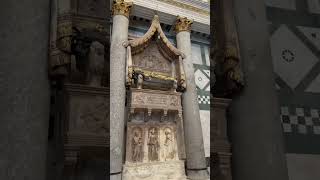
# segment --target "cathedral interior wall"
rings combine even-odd
[[[320,135],[320,121],[319,117],[320,109],[320,58],[319,54],[320,48],[320,30],[319,26],[320,12],[320,2],[316,0],[299,1],[291,0],[265,0],[269,24],[270,40],[276,83],[275,87],[278,93],[280,108],[280,119],[282,123],[287,156],[287,164],[290,180],[306,180],[317,179],[320,175],[318,169],[320,161],[320,147],[319,143]]]

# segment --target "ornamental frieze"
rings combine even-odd
[[[131,106],[132,108],[147,107],[154,109],[160,108],[161,109],[181,109],[181,104],[180,93],[166,94],[160,93],[158,93],[162,91],[150,91],[145,92],[137,90],[133,90],[131,96]]]

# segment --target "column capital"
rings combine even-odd
[[[185,17],[177,16],[177,19],[175,25],[175,31],[178,33],[183,31],[187,31],[190,32],[191,30],[191,25],[193,24],[193,20],[188,19]]]
[[[131,1],[119,0],[115,0],[113,3],[112,10],[112,14],[113,16],[118,15],[122,15],[127,17],[128,19],[130,12],[131,8],[133,4],[133,2]]]

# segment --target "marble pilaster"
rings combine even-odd
[[[186,90],[183,94],[182,104],[183,106],[183,111],[185,135],[185,142],[187,162],[187,172],[188,178],[193,179],[209,179],[206,165],[206,161],[204,151],[203,138],[201,124],[200,120],[199,107],[197,97],[197,92],[195,83],[194,72],[191,53],[191,47],[190,30],[192,21],[185,18],[178,17],[176,24],[177,40],[177,45],[178,49],[185,54],[185,59],[184,57],[183,62],[186,78],[186,82],[187,86]]]
[[[114,1],[113,8],[113,22],[111,42],[110,53],[110,128],[110,179],[115,180],[121,179],[121,175],[123,162],[124,148],[124,136],[125,114],[125,107],[126,89],[125,85],[126,79],[125,80],[126,62],[126,49],[123,45],[124,42],[128,40],[128,29],[129,21],[128,17],[132,3],[129,3],[122,0]]]
[[[0,179],[7,180],[18,180],[23,179],[42,180],[46,179],[46,161],[48,130],[50,99],[49,95],[50,93],[47,66],[48,68],[48,44],[49,32],[50,10],[50,0],[21,1],[13,0],[11,1],[3,1],[0,9],[1,13],[0,20],[0,37],[1,41],[0,48],[0,109],[1,115],[0,138]]]
[[[274,86],[274,74],[270,49],[268,26],[268,22],[266,16],[266,8],[263,1],[247,0],[234,0],[234,9],[239,37],[240,51],[242,60],[242,68],[245,75],[245,87],[237,97],[233,99],[231,106],[231,132],[233,160],[233,178],[237,180],[288,180],[288,176],[284,148],[284,141],[279,113],[276,90]]]

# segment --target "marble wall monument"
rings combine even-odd
[[[142,37],[130,40],[125,43],[127,50],[127,65],[126,69],[127,75],[128,99],[128,121],[126,125],[126,154],[125,163],[123,167],[123,180],[133,180],[146,179],[150,180],[165,179],[186,179],[184,161],[185,157],[183,121],[181,99],[182,92],[186,87],[184,69],[182,64],[183,54],[171,44],[164,34],[161,28],[158,16],[154,16],[151,26],[146,34]]]
[[[105,170],[107,162],[107,157],[109,126],[109,88],[105,86],[108,84],[108,65],[106,61],[109,54],[109,31],[104,19],[108,16],[105,10],[109,5],[103,0],[95,1],[67,0],[58,2],[56,11],[53,11],[50,41],[50,49],[49,70],[51,82],[61,85],[61,89],[56,97],[59,101],[56,109],[53,113],[57,123],[56,143],[57,149],[59,149],[59,156],[63,156],[56,166],[62,169],[57,171],[55,177],[48,177],[51,179],[83,179],[90,178],[99,179],[103,178],[108,174]],[[88,166],[88,164],[100,166],[94,169]]]

